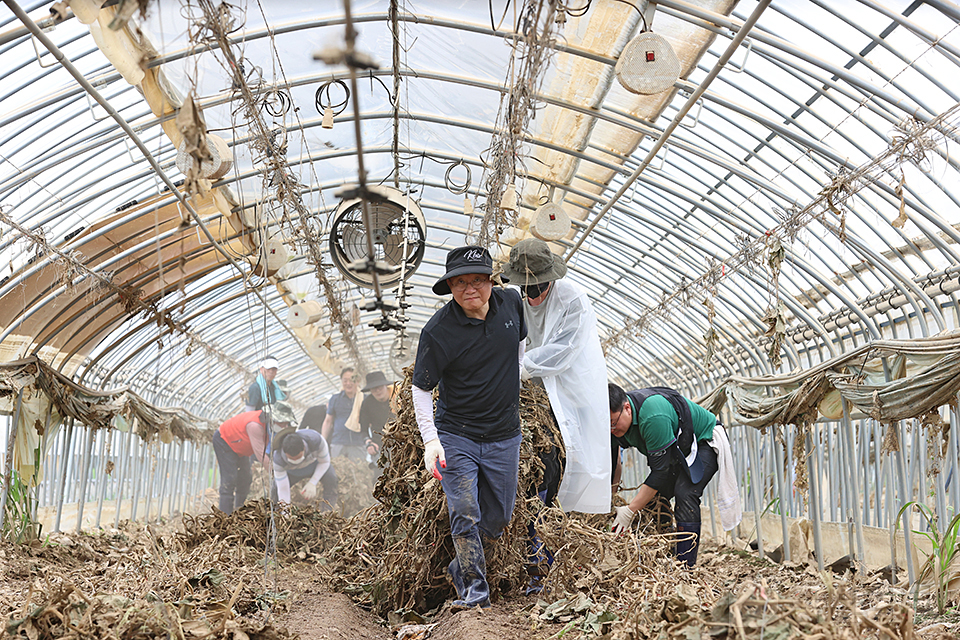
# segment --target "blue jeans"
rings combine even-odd
[[[445,452],[447,467],[440,470],[442,477],[441,484],[447,499],[452,536],[473,536],[478,534],[485,538],[498,538],[509,523],[515,506],[519,467],[519,452],[522,435],[496,442],[479,442],[446,432],[440,431],[438,435]]]
[[[226,514],[230,514],[236,509],[243,505],[248,495],[252,480],[251,465],[250,457],[237,454],[222,437],[218,429],[213,436],[213,446],[217,460],[220,473],[219,498],[219,509]]]

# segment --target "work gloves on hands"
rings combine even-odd
[[[314,483],[307,483],[301,491],[301,495],[308,501],[312,501],[316,498],[317,494],[317,485]]]
[[[636,512],[632,510],[628,505],[615,507],[616,516],[611,529],[615,533],[619,534],[629,529],[632,522],[636,516]]]
[[[443,478],[435,466],[438,460],[441,468],[446,468],[445,453],[438,437],[425,443],[424,461],[425,468],[438,480]]]

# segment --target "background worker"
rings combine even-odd
[[[219,500],[219,509],[226,514],[230,514],[244,503],[248,495],[252,478],[250,457],[254,456],[263,464],[265,471],[270,472],[270,460],[266,453],[268,438],[268,428],[283,429],[296,421],[295,416],[291,407],[283,402],[276,402],[270,414],[264,410],[245,412],[231,418],[220,425],[213,435],[213,445],[220,473]]]
[[[282,430],[274,436],[272,458],[275,482],[272,491],[272,500],[284,503],[291,503],[291,486],[308,477],[308,483],[301,489],[301,494],[307,501],[312,502],[316,499],[318,484],[322,484],[324,504],[321,505],[320,511],[329,511],[337,504],[338,494],[338,479],[335,471],[331,465],[331,457],[327,443],[319,432],[311,429],[295,430],[292,426]]]
[[[452,293],[454,299],[438,310],[422,329],[414,368],[412,394],[418,424],[424,443],[424,467],[440,481],[447,499],[455,557],[447,568],[458,595],[453,609],[490,606],[484,546],[498,538],[512,517],[517,491],[521,437],[519,411],[519,376],[526,334],[520,297],[517,291],[494,287],[492,280],[492,260],[486,248],[467,246],[451,250],[446,257],[446,273],[434,284],[433,291],[440,296]],[[435,417],[431,391],[439,385]]]
[[[367,374],[365,384],[361,391],[369,394],[364,398],[360,411],[361,432],[366,436],[365,443],[366,451],[371,461],[371,466],[377,468],[376,464],[382,444],[382,436],[384,425],[395,417],[391,407],[391,387],[393,383],[386,378],[383,372],[378,370]]]
[[[511,284],[518,284],[526,299],[523,309],[528,334],[521,378],[539,379],[547,392],[552,410],[562,435],[566,458],[559,489],[555,489],[558,502],[564,510],[588,513],[609,513],[611,502],[610,476],[607,440],[606,366],[599,340],[596,316],[585,290],[575,283],[562,279],[568,271],[564,260],[552,252],[546,242],[535,238],[521,240],[511,249],[509,262],[502,269]],[[549,486],[544,501],[551,503]]]
[[[701,528],[701,497],[706,486],[720,468],[720,458],[724,460],[725,472],[732,469],[729,444],[725,432],[714,414],[670,388],[654,387],[627,392],[612,382],[608,386],[612,453],[615,463],[619,464],[619,448],[636,448],[647,457],[650,472],[628,505],[617,507],[612,529],[618,533],[629,528],[637,512],[648,504],[658,493],[667,499],[675,499],[673,508],[678,533],[693,534],[678,538],[675,554],[691,568],[696,564]],[[737,496],[736,509],[739,523],[739,500]]]
[[[332,396],[327,405],[326,414],[321,431],[330,446],[331,456],[335,458],[342,455],[354,460],[366,460],[365,435],[361,433],[361,429],[359,416],[363,398],[358,386],[359,377],[353,367],[345,367],[341,372],[341,391]]]
[[[271,356],[267,356],[260,363],[258,375],[248,389],[245,411],[253,411],[261,409],[266,405],[271,405],[286,398],[286,394],[275,381],[279,365],[277,359]]]

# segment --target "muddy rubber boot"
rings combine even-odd
[[[701,522],[677,522],[677,533],[686,534],[683,539],[678,540],[676,547],[676,554],[678,559],[686,562],[689,568],[693,568],[696,563],[698,552],[701,527]]]
[[[454,536],[453,541],[457,556],[448,568],[459,598],[452,603],[451,610],[456,611],[477,607],[486,608],[490,607],[489,594],[489,586],[486,580],[486,568],[484,552],[479,536]]]

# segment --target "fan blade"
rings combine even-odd
[[[400,234],[392,234],[384,237],[383,248],[385,259],[392,265],[399,265],[405,259],[403,249],[403,236]]]
[[[366,234],[362,227],[351,224],[340,224],[341,242],[341,248],[349,263],[366,257]]]

